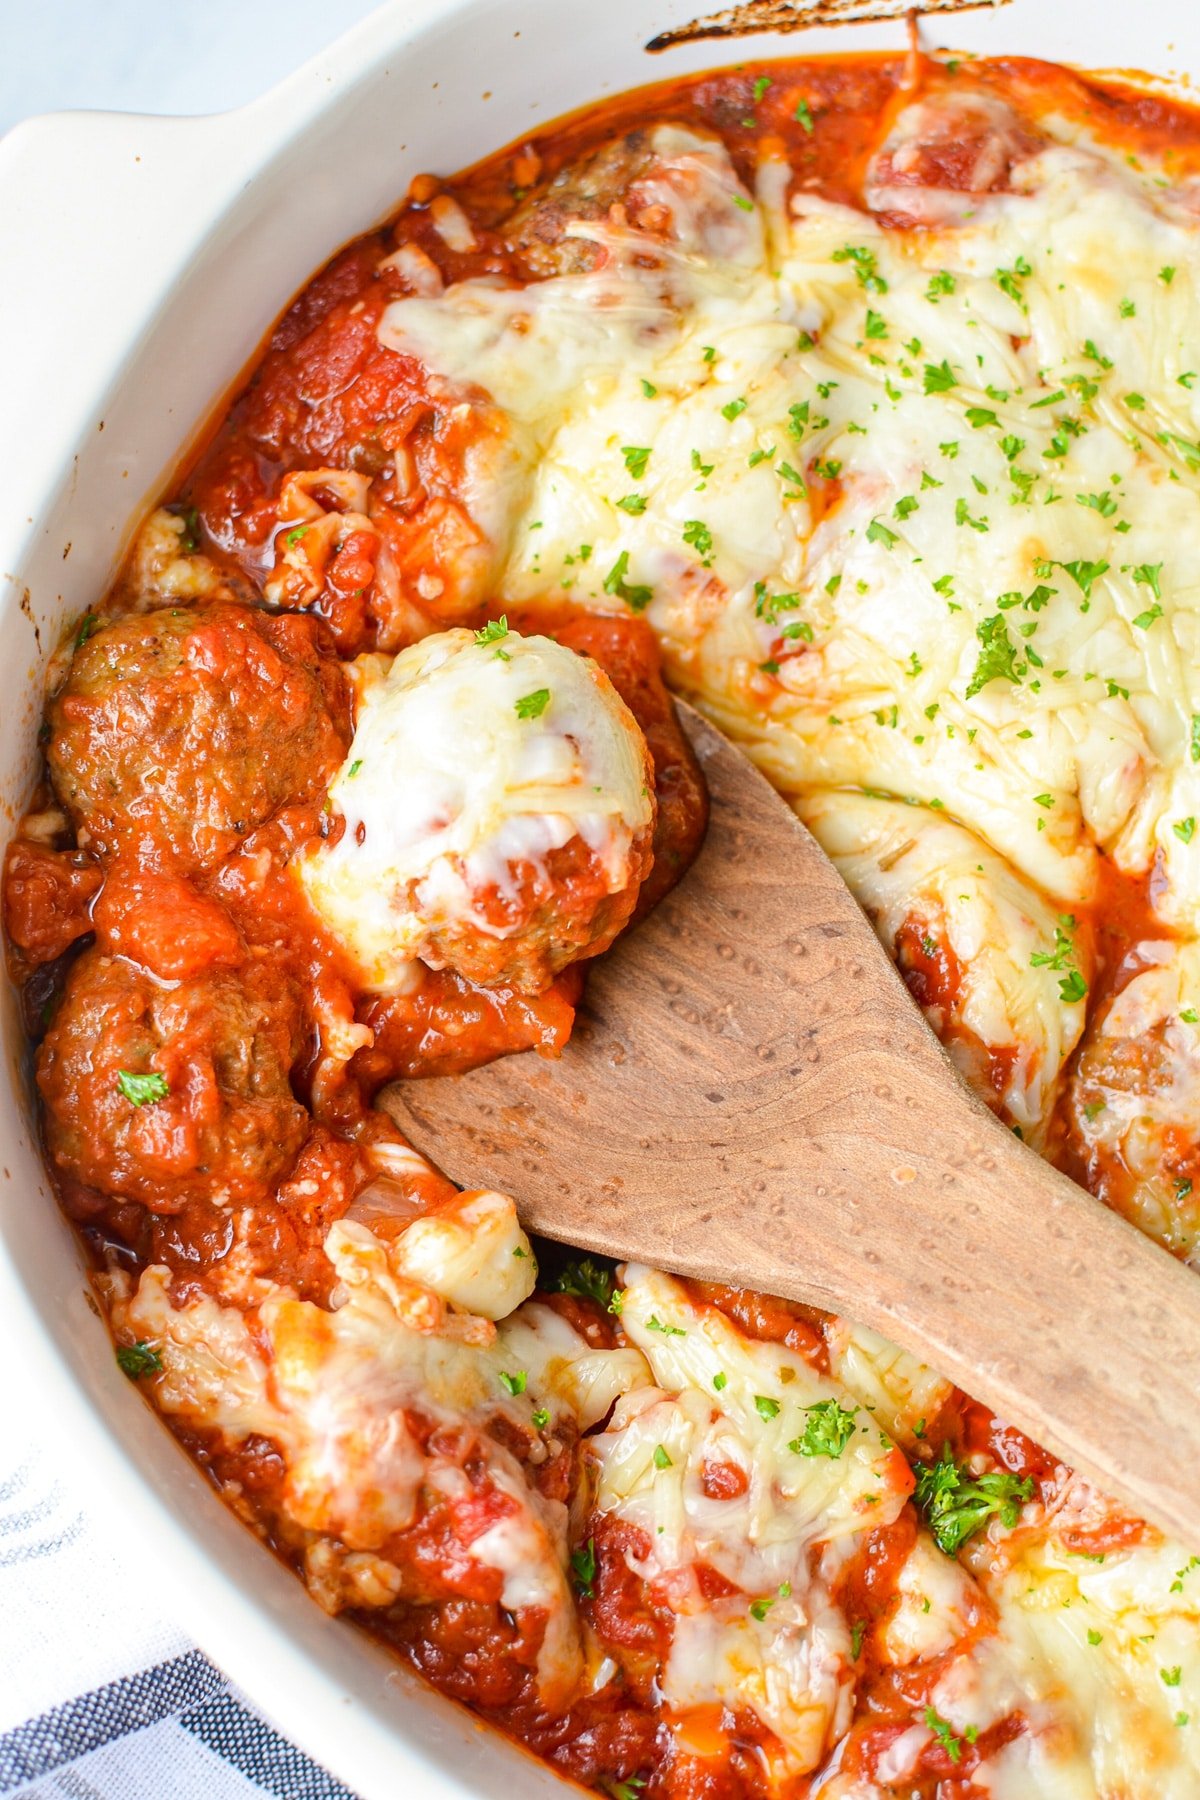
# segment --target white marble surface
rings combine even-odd
[[[202,114],[238,106],[268,88],[374,8],[378,0],[0,0],[0,133],[31,114],[68,108]]]

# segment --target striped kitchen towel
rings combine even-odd
[[[132,1561],[122,1561],[121,1547],[93,1524],[69,1480],[36,1445],[0,1442],[0,1795],[33,1800],[249,1800],[266,1794],[281,1800],[356,1800],[353,1794],[273,1729],[204,1655],[145,1601],[145,1583]]]

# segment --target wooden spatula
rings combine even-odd
[[[661,906],[593,967],[573,1038],[559,1061],[514,1056],[464,1076],[408,1083],[390,1089],[386,1102],[404,1130],[458,1182],[514,1192],[527,1226],[554,1239],[689,1275],[732,1282],[846,1313],[908,1348],[1190,1547],[1200,1545],[1200,1279],[1028,1149],[967,1091],[841,879],[809,833],[742,754],[690,709],[680,708],[711,789],[712,821],[697,863]]]

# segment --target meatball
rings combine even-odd
[[[89,909],[104,880],[102,872],[94,860],[82,853],[57,850],[36,841],[17,839],[10,844],[5,863],[3,882],[3,918],[9,938],[29,969],[45,965],[63,955],[77,939],[92,930]]]
[[[318,622],[221,602],[124,616],[96,632],[77,650],[66,682],[49,707],[48,763],[54,788],[75,823],[82,844],[108,855],[120,851],[188,873],[212,867],[283,804],[318,797],[343,757],[348,729],[348,706],[339,664],[322,650]]]
[[[531,274],[540,277],[577,273],[595,265],[596,245],[588,239],[567,234],[571,222],[605,219],[613,206],[624,199],[632,184],[648,171],[654,158],[648,131],[635,130],[605,144],[559,172],[547,186],[520,204],[505,224],[505,236]]]
[[[1040,145],[1012,109],[995,96],[951,88],[932,91],[902,109],[893,120],[884,143],[869,164],[863,192],[867,207],[890,222],[946,227],[968,219],[985,194],[1009,190],[1013,166],[1033,154]]]
[[[651,863],[655,810],[652,767],[643,733],[605,674],[590,660],[544,637],[520,637],[500,623],[475,634],[459,629],[429,636],[397,657],[388,674],[363,683],[359,721],[348,760],[329,792],[341,815],[341,832],[301,855],[296,870],[323,921],[357,965],[363,986],[380,993],[406,992],[417,976],[416,959],[485,986],[504,984],[527,994],[541,993],[568,963],[606,948],[629,918]]]
[[[56,1170],[95,1189],[142,1203],[156,1213],[171,1213],[198,1199],[254,1202],[269,1194],[297,1157],[309,1129],[309,1116],[292,1094],[288,1078],[307,1041],[296,984],[269,963],[252,961],[239,974],[218,970],[167,987],[135,965],[91,949],[76,962],[36,1062],[49,1152]]]
[[[757,264],[762,253],[761,226],[721,139],[679,124],[662,123],[649,130],[636,129],[605,144],[565,168],[510,215],[502,230],[525,271],[538,278],[580,274],[603,265],[613,251],[604,241],[615,230],[620,241],[632,230],[649,238],[648,251],[667,242],[688,253]]]

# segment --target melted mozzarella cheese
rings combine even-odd
[[[1019,164],[1016,193],[984,197],[955,228],[884,232],[870,217],[799,193],[791,221],[771,213],[736,265],[665,249],[657,267],[641,268],[617,233],[603,268],[518,291],[466,282],[439,301],[400,300],[387,310],[382,336],[494,394],[539,445],[527,502],[516,520],[500,592],[529,602],[556,587],[607,605],[602,586],[621,557],[627,582],[647,587],[674,677],[697,693],[782,787],[867,785],[951,809],[1062,903],[1087,897],[1098,843],[1134,872],[1161,853],[1172,875],[1164,905],[1179,922],[1194,918],[1200,851],[1169,829],[1200,806],[1200,770],[1189,758],[1190,719],[1200,706],[1194,585],[1176,550],[1200,524],[1196,400],[1180,383],[1200,319],[1193,283],[1156,276],[1195,257],[1196,221],[1096,153],[1064,145]],[[730,172],[726,210],[744,219]],[[770,200],[779,188],[768,166],[759,185]],[[639,514],[617,505],[631,493],[647,502]]]
[[[473,1426],[472,1452],[486,1467],[487,1482],[511,1504],[500,1522],[469,1541],[468,1554],[499,1574],[501,1605],[544,1608],[548,1619],[538,1661],[539,1682],[547,1705],[564,1704],[583,1672],[578,1627],[567,1579],[567,1510],[561,1502],[541,1496],[510,1449],[486,1428],[498,1415],[537,1452],[534,1409],[573,1419],[580,1395],[591,1398],[583,1417],[611,1404],[616,1384],[631,1388],[647,1378],[643,1360],[631,1351],[600,1372],[595,1351],[557,1314],[548,1332],[544,1308],[528,1307],[512,1344],[485,1319],[451,1312],[434,1291],[414,1281],[411,1270],[428,1258],[429,1233],[413,1225],[392,1244],[383,1244],[366,1227],[344,1221],[332,1228],[326,1247],[340,1281],[332,1313],[279,1290],[260,1304],[255,1327],[243,1312],[199,1295],[180,1308],[171,1304],[168,1269],[153,1265],[112,1309],[116,1328],[155,1345],[163,1365],[154,1396],[161,1410],[237,1444],[252,1436],[272,1439],[287,1461],[283,1504],[289,1521],[311,1536],[305,1552],[305,1573],[313,1594],[332,1612],[348,1605],[386,1605],[404,1590],[402,1576],[388,1555],[389,1541],[414,1525],[427,1492],[453,1500],[471,1490],[447,1432],[424,1449],[408,1423],[406,1408],[454,1427]],[[488,1253],[494,1264],[524,1242],[511,1200],[488,1195],[470,1197],[454,1221],[461,1228],[473,1201],[490,1213]],[[453,1269],[444,1272],[443,1287],[458,1288]],[[504,1283],[507,1271],[496,1266],[492,1283]]]
[[[1105,1198],[1174,1251],[1195,1261],[1200,1243],[1200,1194],[1193,1192],[1193,1148],[1200,1140],[1200,944],[1145,939],[1136,947],[1140,967],[1101,1014],[1076,1065],[1071,1095],[1074,1123],[1087,1153],[1103,1157]]]
[[[849,1393],[784,1346],[749,1340],[717,1310],[692,1303],[680,1282],[637,1265],[626,1270],[621,1326],[649,1363],[655,1383],[619,1399],[608,1429],[588,1442],[596,1470],[596,1505],[640,1530],[645,1554],[626,1553],[632,1569],[670,1595],[677,1622],[661,1686],[666,1702],[682,1710],[718,1702],[750,1707],[781,1740],[792,1775],[813,1770],[849,1719],[850,1630],[830,1595],[831,1582],[861,1535],[896,1518],[912,1485],[905,1460]],[[837,1404],[849,1414],[847,1439],[838,1456],[803,1454],[799,1449],[814,1407]],[[705,1491],[708,1464],[732,1466],[745,1479],[743,1494],[719,1499]],[[727,1599],[703,1601],[697,1566],[709,1566],[736,1588]]]
[[[429,636],[397,656],[387,674],[360,683],[357,727],[348,756],[329,793],[345,824],[337,843],[318,843],[294,865],[315,910],[358,963],[366,986],[384,992],[402,989],[422,953],[430,960],[430,928],[464,922],[486,936],[503,938],[513,929],[481,910],[480,899],[490,891],[513,895],[519,886],[518,865],[541,865],[549,853],[580,837],[599,860],[612,893],[633,879],[632,844],[654,821],[644,740],[622,700],[592,663],[546,638],[509,635],[481,645],[470,631],[454,630]]]
[[[1041,1143],[1059,1090],[1060,1073],[1083,1030],[1093,959],[1071,916],[1060,912],[974,835],[952,822],[893,801],[862,795],[820,792],[797,801],[797,809],[873,921],[883,944],[894,953],[901,928],[915,929],[928,945],[947,948],[962,975],[954,991],[927,1004],[934,1024],[972,1075],[975,1046],[1000,1059],[1005,1083],[999,1091],[1009,1118],[1033,1144]],[[984,1068],[980,1086],[997,1092]]]
[[[982,1672],[961,1671],[958,1693],[938,1694],[939,1709],[959,1726],[998,1682],[1020,1683],[1031,1730],[989,1761],[990,1790],[1001,1800],[1025,1800],[1031,1793],[1057,1800],[1120,1794],[1155,1800],[1190,1800],[1196,1790],[1197,1747],[1200,1734],[1200,1570],[1184,1552],[1158,1540],[1092,1557],[1068,1554],[1051,1537],[1035,1540],[987,1587],[998,1614],[998,1635],[989,1641]]]
[[[495,1321],[514,1311],[533,1291],[536,1281],[536,1265],[528,1238],[519,1223],[511,1199],[493,1191],[463,1191],[430,1215],[413,1220],[400,1237],[392,1260],[394,1269],[464,1311]]]

